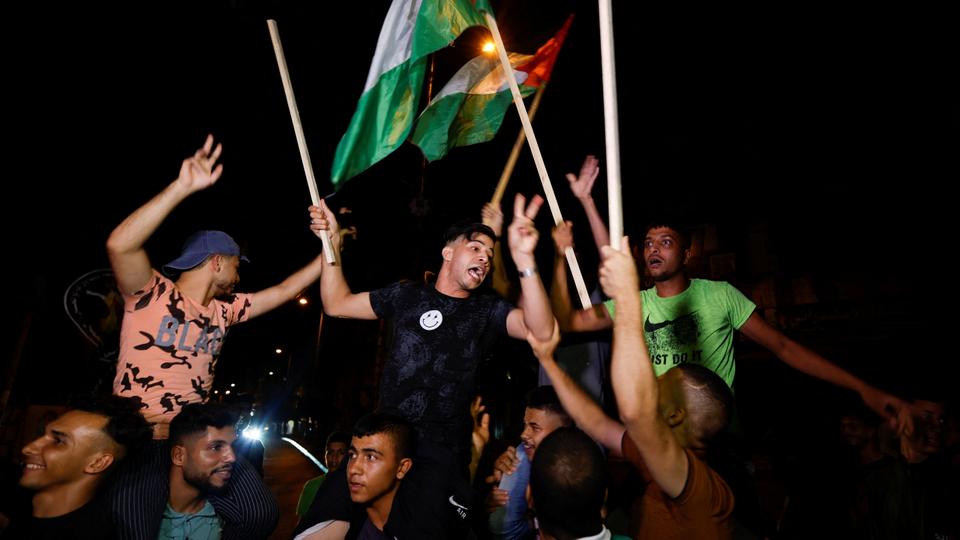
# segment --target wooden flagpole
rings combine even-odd
[[[495,205],[499,206],[506,188],[512,175],[521,150],[526,139],[525,132],[521,127],[508,159],[502,173],[490,202]],[[543,82],[537,90],[533,101],[529,110],[529,117],[532,124],[540,104],[547,83]]]
[[[540,177],[543,189],[555,223],[559,224],[564,221],[542,157],[537,140],[518,86],[497,26],[494,18],[490,13],[484,12],[490,30],[496,44],[497,52],[525,133]],[[572,247],[568,247],[564,252],[575,283],[582,306],[586,309],[592,305],[574,252]]]
[[[313,205],[320,206],[320,197],[315,178],[293,90],[276,22],[270,18],[267,22],[283,85],[305,172],[307,184]],[[323,231],[321,237],[324,254],[328,264],[336,264],[336,255],[333,251],[328,231]]]

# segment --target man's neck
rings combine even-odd
[[[186,482],[183,476],[182,469],[178,467],[171,467],[169,478],[169,494],[168,503],[173,510],[180,513],[192,514],[201,510],[205,503],[205,499],[198,489]]]
[[[199,276],[184,272],[176,282],[175,285],[185,296],[198,303],[206,307],[212,301],[213,297],[212,287],[204,279],[200,279]]]
[[[39,518],[51,518],[61,516],[74,511],[83,506],[92,500],[96,490],[96,483],[88,482],[83,482],[57,486],[38,492],[32,497],[32,516]]]
[[[680,446],[685,450],[690,450],[696,456],[704,461],[708,452],[709,442],[703,440],[699,437],[693,434],[687,429],[691,427],[689,421],[685,421],[680,424],[671,428],[671,433]]]
[[[655,281],[655,287],[657,292],[657,296],[663,298],[669,298],[680,294],[686,290],[690,285],[690,281],[685,274],[681,273],[663,281]]]
[[[388,492],[369,504],[366,508],[367,517],[376,528],[382,531],[389,516],[397,489],[395,486],[394,489]]]
[[[438,274],[435,284],[435,288],[439,293],[456,298],[469,298],[471,291],[463,289],[452,277],[446,266],[442,266]]]

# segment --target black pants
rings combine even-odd
[[[428,539],[463,539],[469,537],[470,519],[475,504],[473,491],[457,454],[447,447],[421,440],[417,444],[417,450],[410,472],[402,479],[384,530],[389,537],[401,540]],[[352,523],[350,533],[356,534],[365,517],[364,508],[351,502],[346,476],[348,462],[339,469],[329,474],[317,494],[313,503],[298,525],[295,535],[322,521],[339,520]]]
[[[137,455],[123,461],[112,479],[106,495],[119,538],[126,540],[156,540],[169,492],[169,447],[165,441],[153,440],[150,445]],[[218,496],[210,496],[209,499],[224,522],[223,539],[241,540],[266,538],[275,528],[279,518],[278,503],[252,465],[239,454],[233,468],[228,491]]]

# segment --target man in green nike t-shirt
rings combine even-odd
[[[642,257],[655,286],[641,291],[644,331],[656,376],[683,362],[697,363],[711,369],[733,388],[736,367],[733,350],[734,331],[738,330],[752,340],[762,345],[788,365],[806,374],[856,392],[865,404],[882,416],[895,421],[898,432],[911,426],[909,405],[901,399],[876,388],[825,359],[820,355],[791,339],[767,323],[755,310],[756,306],[738,290],[727,282],[688,278],[685,271],[690,255],[689,240],[678,226],[663,221],[647,226],[642,244]],[[556,313],[561,330],[571,332],[599,330],[612,327],[615,308],[611,300],[603,305],[584,310],[562,309]],[[569,307],[569,298],[561,304]]]

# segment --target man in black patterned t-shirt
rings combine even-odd
[[[449,513],[465,522],[470,503],[465,471],[469,458],[470,430],[469,405],[473,396],[475,371],[487,345],[501,334],[524,340],[528,331],[542,339],[552,336],[553,320],[549,300],[535,265],[534,249],[539,236],[532,222],[543,202],[536,196],[528,207],[522,194],[516,197],[512,222],[508,229],[509,250],[519,272],[524,308],[514,307],[496,295],[475,293],[491,270],[495,233],[486,225],[476,224],[448,230],[442,252],[443,261],[434,284],[401,282],[370,292],[352,293],[339,266],[329,265],[321,276],[321,291],[325,312],[332,316],[361,319],[385,318],[394,325],[394,338],[380,384],[380,411],[396,414],[412,422],[418,433],[417,465],[401,489],[412,493],[418,485],[429,491],[436,486],[448,489],[452,496],[420,495],[421,500],[440,500],[437,521],[443,523]],[[321,207],[311,207],[312,228],[317,234],[327,229],[339,250],[337,224],[333,213],[322,203]],[[386,525],[399,539],[406,537],[398,533],[427,534],[421,526],[430,519],[422,509],[416,512],[416,526],[392,519]],[[411,499],[400,496],[398,504]],[[311,518],[309,513],[303,522],[306,526]]]

